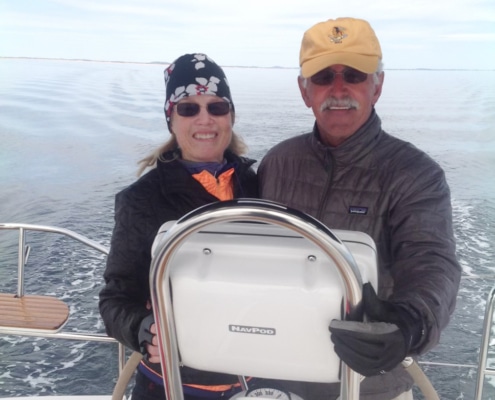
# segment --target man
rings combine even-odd
[[[374,108],[381,94],[384,76],[380,43],[369,23],[360,19],[340,18],[316,24],[305,32],[301,45],[299,87],[306,106],[312,108],[316,121],[312,132],[286,140],[269,151],[258,169],[262,198],[277,201],[310,214],[332,228],[367,232],[374,240],[378,248],[379,277],[378,294],[366,283],[363,288],[363,308],[369,322],[332,321],[330,329],[335,351],[348,366],[367,377],[360,385],[361,400],[412,399],[412,379],[400,364],[404,357],[420,355],[435,346],[453,311],[462,271],[456,259],[449,190],[444,173],[438,164],[411,144],[391,136],[382,130],[381,122]],[[329,399],[338,397],[339,385],[289,382],[286,388],[306,399]]]

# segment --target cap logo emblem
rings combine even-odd
[[[344,31],[345,28],[339,27],[340,26],[334,26],[330,35],[328,35],[329,39],[334,43],[339,44],[337,43],[342,43],[342,40],[346,38],[348,36]]]

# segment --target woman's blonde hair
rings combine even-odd
[[[176,150],[178,149],[178,144],[175,135],[172,134],[168,141],[156,149],[150,154],[138,162],[139,166],[137,176],[139,176],[148,168],[155,168],[159,159],[162,162],[169,162],[177,159],[181,156],[179,152],[174,152],[172,157],[165,159],[163,156],[164,153]],[[233,132],[232,133],[232,139],[227,149],[238,156],[247,153],[247,146],[242,137]]]

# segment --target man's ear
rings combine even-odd
[[[373,100],[372,104],[375,105],[378,101],[381,95],[382,91],[383,84],[384,80],[384,72],[382,71],[378,76],[378,83],[376,84],[374,89]]]
[[[302,97],[304,102],[307,107],[311,107],[311,104],[310,99],[307,93],[307,80],[304,78],[300,76],[298,76],[298,83],[301,94]]]

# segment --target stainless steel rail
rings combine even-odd
[[[483,388],[486,376],[495,376],[495,369],[487,367],[487,358],[490,341],[491,330],[493,326],[493,314],[495,306],[495,288],[492,288],[488,296],[485,308],[485,313],[483,331],[479,359],[476,390],[475,395],[475,400],[481,400],[483,395]]]
[[[328,257],[334,261],[344,284],[345,299],[353,312],[360,303],[362,298],[361,288],[362,284],[359,271],[350,251],[322,224],[306,215],[269,202],[246,200],[236,200],[203,207],[187,215],[171,227],[166,234],[165,239],[157,249],[157,255],[152,261],[150,277],[150,283],[155,319],[158,323],[158,333],[162,363],[166,372],[164,379],[166,397],[170,400],[183,400],[183,395],[179,367],[179,361],[177,341],[171,297],[170,285],[163,285],[160,283],[169,281],[170,273],[169,263],[180,246],[190,235],[211,224],[223,222],[246,221],[262,222],[281,226],[296,232],[318,246]],[[341,386],[341,400],[350,400],[359,399],[359,374],[343,364]]]
[[[43,225],[36,225],[20,223],[0,223],[0,230],[18,230],[19,234],[18,243],[18,264],[17,268],[18,272],[17,291],[17,296],[20,297],[24,296],[24,269],[30,253],[30,247],[26,245],[26,231],[33,231],[60,234],[75,240],[108,256],[109,249],[102,245],[82,235],[67,229]],[[7,335],[14,335],[51,338],[84,341],[118,343],[119,354],[118,358],[119,374],[122,370],[125,363],[125,347],[114,339],[109,337],[104,334],[100,334],[89,332],[66,332],[62,331],[54,333],[47,332],[42,334],[38,331],[34,333],[22,329],[16,330],[11,328],[3,329],[0,325],[0,334]]]
[[[69,237],[103,253],[103,254],[108,255],[108,248],[84,236],[70,230],[51,226],[16,223],[0,223],[0,230],[18,230],[19,234],[18,245],[18,278],[17,293],[21,298],[24,294],[24,267],[28,259],[30,251],[30,247],[25,245],[25,235],[26,231],[36,231],[61,234],[65,236]]]

